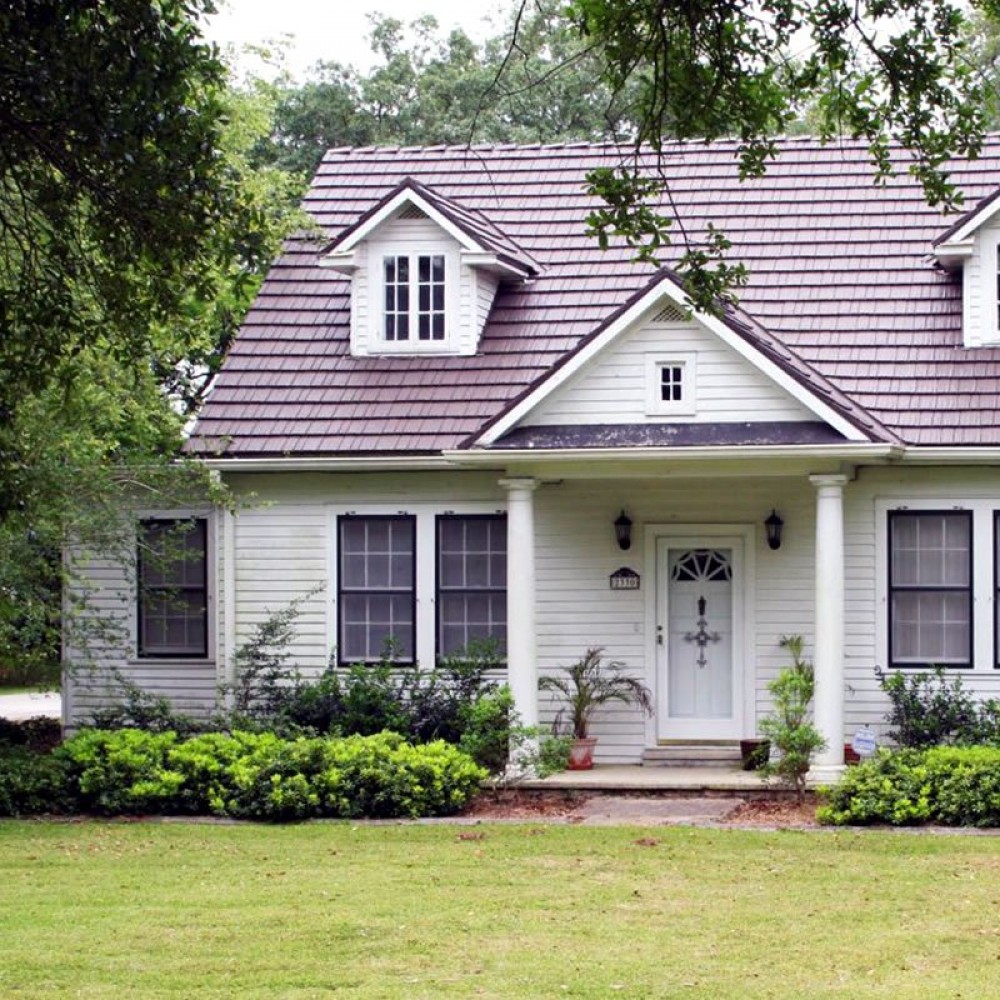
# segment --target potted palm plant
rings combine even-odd
[[[564,712],[568,712],[574,741],[570,754],[569,770],[585,770],[593,767],[593,752],[597,740],[589,735],[589,726],[592,714],[609,701],[638,706],[648,715],[652,714],[652,694],[645,684],[624,672],[624,664],[617,661],[603,661],[603,648],[590,648],[577,663],[562,668],[562,674],[544,676],[539,679],[540,690],[557,692],[566,701],[556,720],[557,729]]]

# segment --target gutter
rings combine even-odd
[[[307,458],[303,457],[247,458],[200,458],[208,469],[220,472],[343,472],[453,469],[455,464],[441,454],[422,456],[348,456]],[[197,461],[199,456],[190,456]]]

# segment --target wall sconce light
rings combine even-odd
[[[767,543],[771,550],[777,550],[781,547],[782,531],[784,522],[773,508],[771,513],[764,521]]]
[[[631,546],[631,534],[633,523],[631,519],[627,516],[623,509],[620,515],[614,522],[615,534],[618,545],[621,550],[628,550]]]

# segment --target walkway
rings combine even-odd
[[[33,692],[14,694],[0,694],[0,717],[13,721],[20,721],[35,717],[46,717],[61,718],[62,701],[60,692],[53,692],[33,691]]]

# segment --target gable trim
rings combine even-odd
[[[370,237],[375,230],[394,215],[402,206],[409,205],[418,208],[450,236],[458,242],[464,250],[479,253],[490,252],[422,196],[411,181],[407,180],[361,217],[324,250],[324,257],[336,254],[345,254],[353,250],[357,244]]]
[[[819,418],[840,433],[850,442],[868,442],[872,438],[835,408],[817,397],[815,393],[787,370],[717,317],[690,308],[684,291],[669,273],[663,272],[603,327],[599,329],[572,354],[504,412],[499,415],[477,436],[466,443],[464,447],[488,447],[519,423],[535,408],[642,318],[648,311],[664,302],[672,303],[693,314],[693,318]]]
[[[953,247],[961,254],[961,245],[973,237],[977,230],[992,219],[1000,210],[1000,189],[997,189],[962,216],[950,227],[933,241],[935,256],[948,256],[947,251]]]

